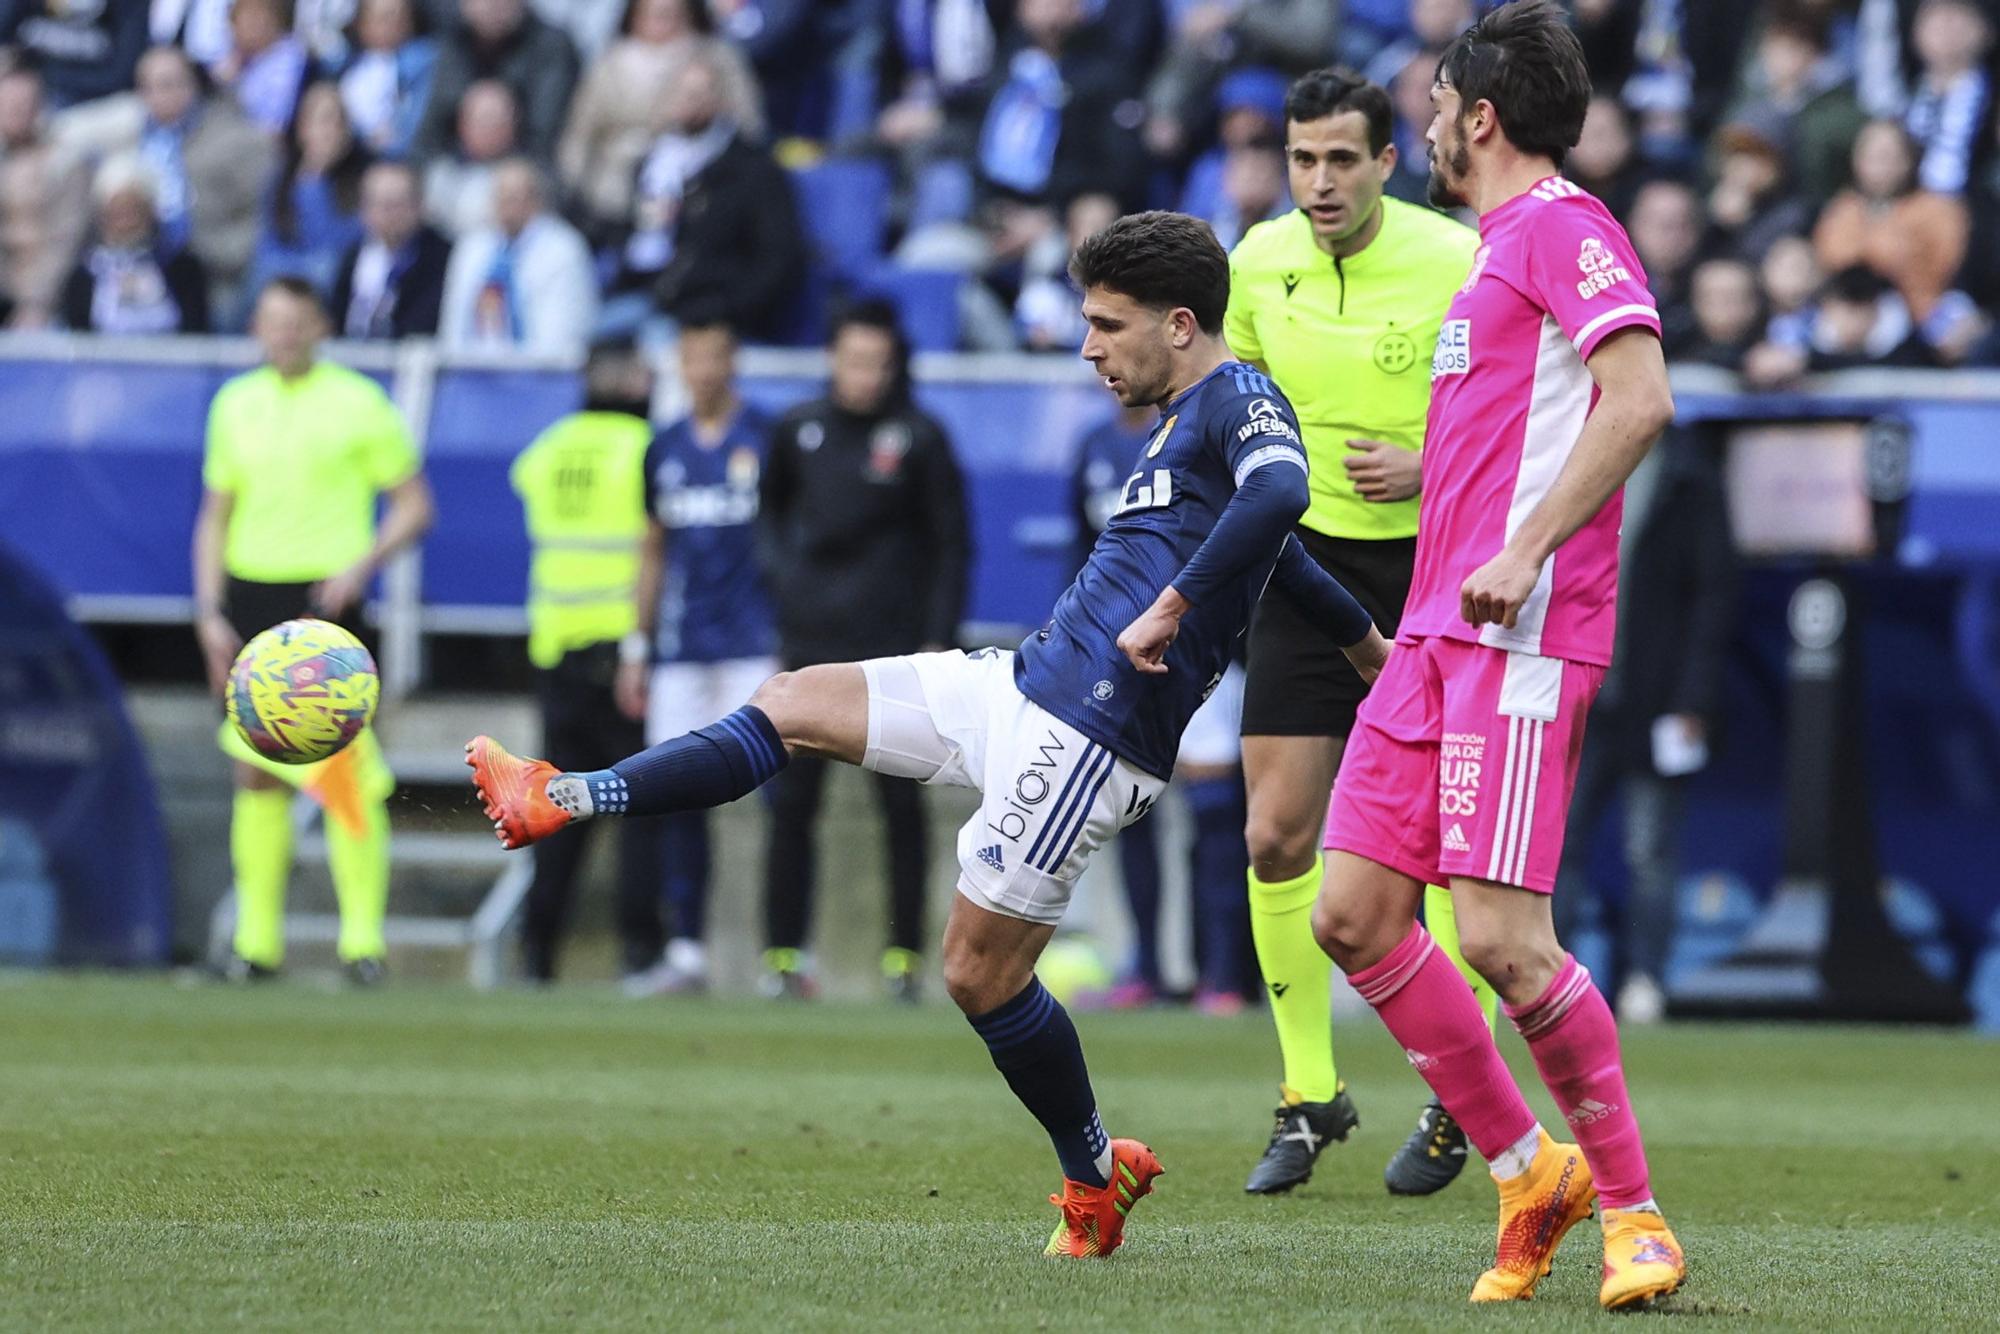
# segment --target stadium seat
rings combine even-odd
[[[888,226],[888,210],[892,181],[887,165],[871,158],[833,158],[791,172],[800,216],[818,262],[838,277],[856,277],[875,264],[883,254]]]
[[[895,303],[904,332],[913,349],[919,351],[952,351],[958,347],[959,295],[965,276],[955,271],[900,268],[889,264],[878,264],[854,286],[854,294],[883,297]]]

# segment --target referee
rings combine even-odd
[[[210,406],[203,472],[204,492],[192,545],[197,630],[212,692],[221,696],[234,657],[246,639],[281,621],[312,614],[359,631],[361,605],[373,577],[389,557],[418,539],[431,524],[434,506],[408,431],[397,409],[373,380],[317,357],[327,322],[315,291],[301,279],[274,278],[258,295],[252,327],[266,364],[225,382]],[[381,981],[389,871],[388,797],[395,784],[371,727],[338,755],[311,765],[286,766],[261,758],[226,722],[219,733],[223,751],[236,761],[230,845],[237,903],[234,951],[225,975],[236,981],[274,976],[284,959],[283,906],[292,853],[289,786],[303,789],[325,809],[328,858],[340,913],[338,955],[351,981],[365,986]],[[378,530],[375,505],[382,492],[390,501]]]
[[[1234,354],[1267,370],[1297,410],[1311,467],[1311,502],[1296,531],[1308,552],[1360,600],[1386,636],[1394,637],[1412,576],[1431,357],[1448,304],[1471,267],[1477,234],[1446,217],[1382,195],[1398,161],[1386,92],[1336,69],[1301,76],[1286,96],[1286,150],[1294,212],[1250,228],[1233,253],[1226,335]],[[1320,845],[1330,792],[1365,686],[1329,635],[1286,598],[1265,598],[1253,618],[1242,724],[1253,936],[1285,1063],[1282,1096],[1269,1146],[1245,1185],[1253,1193],[1279,1193],[1307,1181],[1320,1150],[1358,1126],[1358,1115],[1336,1074],[1331,1045],[1330,970],[1311,933],[1311,910],[1322,880]],[[1451,1182],[1464,1163],[1465,1137],[1435,1102],[1386,1172],[1393,1192],[1425,1195]],[[1427,896],[1429,929],[1458,961],[1448,894]]]

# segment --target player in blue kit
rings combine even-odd
[[[475,782],[503,843],[522,847],[577,820],[605,815],[650,815],[722,804],[770,780],[796,753],[834,759],[882,772],[979,789],[983,805],[958,833],[960,877],[942,947],[946,988],[983,1039],[1011,1089],[1049,1134],[1065,1176],[1049,1255],[1106,1256],[1121,1243],[1126,1214],[1162,1169],[1140,1141],[1106,1137],[1074,1025],[1033,972],[1091,852],[1156,800],[1171,774],[1182,730],[1221,675],[1264,587],[1272,582],[1331,628],[1365,678],[1379,673],[1389,649],[1364,610],[1308,557],[1290,531],[1308,503],[1307,464],[1291,407],[1267,377],[1231,357],[1221,333],[1229,286],[1228,259],[1205,222],[1155,211],[1123,218],[1087,240],[1070,261],[1089,331],[1080,352],[1124,404],[1159,404],[1163,418],[1127,480],[1118,509],[1047,624],[1014,651],[944,652],[809,667],[769,679],[742,710],[596,773],[560,773],[545,762],[516,758],[484,736],[466,747]]]
[[[756,550],[761,478],[771,447],[773,421],[738,395],[735,382],[736,340],[730,328],[716,325],[683,327],[678,338],[679,367],[690,405],[688,415],[657,432],[643,458],[648,525],[635,599],[637,628],[621,645],[618,691],[622,708],[646,720],[645,742],[651,746],[717,721],[745,704],[759,685],[778,670],[776,620]],[[661,822],[667,915],[666,946],[659,963],[627,982],[630,996],[704,991],[708,969],[703,939],[712,862],[707,811],[697,808],[669,815]]]

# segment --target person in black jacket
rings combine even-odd
[[[377,162],[361,178],[360,211],[365,237],[345,254],[336,273],[331,294],[331,320],[341,336],[353,339],[386,339],[437,333],[450,245],[441,234],[422,222],[420,184],[414,168],[401,162]]]
[[[943,649],[953,644],[962,612],[970,548],[960,473],[949,441],[939,424],[911,405],[906,346],[891,307],[863,302],[839,316],[830,341],[832,372],[828,396],[794,409],[778,423],[760,487],[760,541],[779,620],[780,652],[786,669]],[[815,828],[827,761],[800,756],[776,780],[766,876],[767,992],[783,996],[809,996],[813,983],[804,956],[815,878]],[[889,946],[883,966],[892,994],[913,1000],[924,926],[929,841],[926,812],[916,783],[879,774],[874,779],[885,817],[890,880]]]
[[[93,187],[97,210],[96,230],[66,282],[61,299],[62,321],[70,330],[108,334],[145,335],[210,332],[208,280],[199,262],[187,251],[164,244],[157,225],[157,177],[134,154],[110,159],[99,168]]]
[[[137,63],[147,44],[147,6],[137,3],[81,4],[50,0],[0,0],[0,47],[13,46],[42,72],[47,105],[55,111],[132,89]]]
[[[664,115],[666,127],[638,166],[634,187],[633,228],[621,254],[621,271],[614,288],[650,288],[653,307],[680,326],[727,325],[753,336],[770,333],[804,266],[805,246],[789,181],[767,149],[746,139],[725,111],[721,70],[704,50],[692,55],[668,92]]]
[[[412,155],[420,164],[445,151],[451,142],[459,104],[469,86],[483,79],[499,79],[513,91],[520,107],[521,147],[540,162],[551,163],[579,72],[579,58],[568,36],[530,13],[525,0],[459,0],[459,22],[448,27],[441,38],[430,93],[412,147]]]
[[[1615,991],[1620,1022],[1653,1023],[1663,1016],[1665,968],[1675,930],[1682,792],[1687,777],[1705,766],[1714,739],[1723,671],[1734,624],[1737,565],[1713,443],[1701,433],[1683,426],[1670,431],[1626,483],[1622,573],[1614,660],[1593,707],[1570,815],[1575,836],[1566,843],[1554,903],[1558,936],[1568,941],[1580,923],[1583,898],[1604,902],[1587,874],[1592,840],[1587,835],[1612,798],[1623,791],[1622,851],[1630,881],[1622,921],[1601,913],[1611,944],[1613,971],[1605,990]]]

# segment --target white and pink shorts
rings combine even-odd
[[[1451,877],[1469,877],[1550,893],[1555,882],[1588,712],[1603,679],[1603,667],[1438,637],[1399,641],[1359,711],[1332,796],[1323,846],[1361,856],[1430,884],[1448,884]]]

